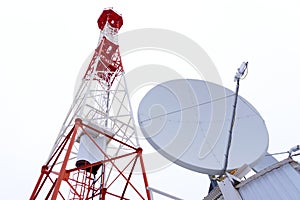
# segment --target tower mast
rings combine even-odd
[[[118,32],[123,24],[122,16],[118,14],[111,9],[105,9],[100,16],[97,22],[100,30],[100,35],[98,44],[88,63],[85,67],[81,82],[78,88],[72,104],[48,158],[46,162],[42,167],[41,174],[31,195],[30,199],[68,199],[72,200],[87,199],[92,199],[98,196],[98,199],[150,199],[150,193],[148,189],[148,183],[142,155],[142,149],[140,148],[135,127],[129,96],[126,84],[118,43]]]

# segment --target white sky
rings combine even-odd
[[[40,173],[40,169],[47,157],[71,103],[74,84],[78,72],[84,60],[96,46],[99,32],[96,22],[104,7],[112,7],[123,15],[124,23],[120,33],[140,28],[163,28],[178,32],[197,42],[208,54],[216,65],[225,86],[234,90],[233,76],[242,61],[249,60],[249,73],[246,79],[241,82],[240,94],[256,107],[266,122],[270,136],[269,153],[287,151],[290,147],[300,144],[300,138],[298,129],[300,108],[299,76],[300,60],[300,28],[299,24],[300,14],[298,1],[240,1],[236,0],[224,1],[178,1],[164,0],[140,1],[136,0],[120,1],[86,1],[70,0],[60,1],[16,0],[14,1],[0,1],[0,64],[1,74],[0,83],[1,151],[1,160],[0,187],[1,199],[28,199]],[[176,166],[171,166],[162,171],[148,175],[151,186],[185,199],[193,199],[205,196],[208,189],[208,182],[206,176],[186,171]]]

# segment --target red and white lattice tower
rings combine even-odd
[[[80,86],[78,86],[76,95],[47,161],[42,167],[40,176],[32,193],[30,199],[67,199],[71,200],[100,199],[150,199],[150,193],[148,189],[148,184],[142,156],[142,150],[139,146],[125,79],[118,43],[118,32],[123,23],[122,17],[111,9],[105,9],[98,19],[98,24],[100,31],[100,36],[98,45],[85,68],[82,78]]]

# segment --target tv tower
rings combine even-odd
[[[142,155],[142,150],[139,145],[126,84],[118,43],[118,32],[123,23],[122,16],[118,14],[111,9],[105,9],[100,16],[97,22],[100,30],[100,35],[98,45],[85,68],[80,85],[77,89],[75,97],[48,158],[46,162],[42,167],[40,175],[29,200],[40,199],[49,199],[53,200],[60,199],[78,200],[89,199],[150,199],[150,193],[148,189],[148,183]]]

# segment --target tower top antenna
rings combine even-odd
[[[123,20],[121,15],[118,14],[110,8],[109,9],[105,9],[102,13],[98,19],[97,23],[100,30],[103,30],[105,26],[107,23],[113,28],[119,29],[121,28],[123,24]]]

